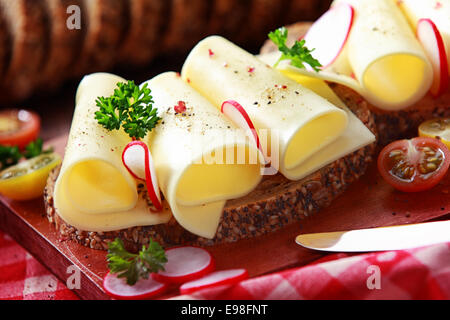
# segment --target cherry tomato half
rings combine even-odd
[[[35,113],[30,111],[24,110],[9,109],[0,111],[0,145],[13,146],[17,146],[21,149],[25,148],[26,145],[38,137],[40,129],[40,117]]]
[[[410,140],[401,140],[393,142],[384,148],[380,153],[378,159],[378,169],[384,180],[397,189],[406,192],[416,192],[429,189],[436,185],[445,175],[450,165],[450,151],[442,142],[437,139],[426,137],[418,137]]]

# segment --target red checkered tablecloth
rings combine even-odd
[[[195,293],[189,296],[176,297],[187,299],[384,299],[450,299],[450,242],[431,246],[409,250],[352,255],[342,254],[334,254],[309,265],[247,280],[233,286],[219,287]],[[76,295],[46,269],[6,234],[0,232],[0,299],[77,299]]]

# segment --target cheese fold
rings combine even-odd
[[[123,78],[107,73],[96,73],[83,78],[78,88],[76,96],[76,105],[70,133],[61,170],[55,185],[54,198],[54,205],[60,216],[69,224],[79,229],[87,231],[111,231],[141,225],[152,225],[167,222],[171,216],[169,211],[157,214],[151,213],[144,197],[138,195],[136,182],[122,164],[121,157],[123,149],[132,139],[122,131],[108,131],[99,125],[93,114],[98,110],[95,101],[98,96],[111,96],[118,82],[127,82]]]
[[[432,1],[416,0],[403,0],[401,1],[391,0],[396,2],[400,7],[408,19],[414,31],[416,30],[417,22],[423,18],[428,18],[432,20],[441,34],[446,51],[447,61],[450,61],[450,0],[436,0]],[[448,71],[450,75],[450,62],[448,65]]]
[[[296,68],[285,62],[279,65],[279,69],[342,84],[355,90],[376,107],[387,110],[398,110],[406,108],[419,100],[427,93],[431,86],[433,77],[432,67],[423,49],[410,28],[406,19],[398,7],[390,0],[334,0],[333,5],[343,2],[352,5],[355,11],[354,22],[344,49],[338,58],[332,65],[317,73],[309,69]],[[260,56],[262,60],[272,65],[279,57],[281,53],[273,53],[266,56]]]
[[[278,134],[279,152],[280,156],[279,170],[283,175],[292,180],[297,180],[302,178],[308,173],[304,170],[298,170],[300,166],[319,150],[332,143],[343,133],[348,124],[348,117],[346,112],[336,107],[329,102],[313,92],[275,70],[249,53],[223,38],[218,36],[210,36],[199,43],[190,53],[183,66],[181,75],[190,85],[207,98],[219,109],[225,100],[235,100],[245,109],[258,131],[267,129]]]
[[[296,169],[304,174],[310,174],[335,161],[376,141],[376,137],[362,122],[342,101],[326,83],[322,80],[293,73],[285,73],[285,75],[296,81],[332,103],[336,106],[346,111],[348,115],[349,123],[346,129],[338,139],[314,154],[306,161]]]
[[[154,104],[158,109],[158,114],[162,119],[157,127],[149,134],[147,138],[153,157],[160,187],[171,208],[174,217],[181,226],[192,233],[208,238],[214,238],[226,200],[241,197],[253,190],[261,180],[262,164],[257,160],[259,152],[254,142],[249,139],[243,131],[239,130],[208,101],[185,82],[174,72],[166,72],[146,82],[152,93]],[[181,103],[187,108],[184,112],[177,113],[174,107]]]

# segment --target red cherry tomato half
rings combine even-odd
[[[398,190],[406,192],[416,192],[429,189],[436,185],[445,175],[450,165],[450,151],[442,142],[437,139],[425,137],[418,137],[410,140],[401,140],[393,142],[384,148],[380,153],[378,159],[378,169],[384,180]]]
[[[8,109],[0,111],[0,145],[17,146],[21,149],[25,148],[26,145],[32,141],[37,139],[40,129],[40,118],[36,113],[25,110]]]

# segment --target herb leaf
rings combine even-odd
[[[39,155],[53,152],[53,148],[48,149],[43,151],[43,141],[40,137],[34,141],[30,142],[25,148],[22,154],[17,146],[8,146],[0,145],[0,171],[16,164],[24,157],[28,159],[39,156]]]
[[[282,60],[290,60],[292,65],[299,68],[305,68],[305,63],[311,66],[315,72],[319,72],[321,65],[319,61],[314,58],[311,53],[315,49],[309,50],[305,45],[305,40],[296,41],[292,48],[287,47],[286,43],[288,36],[288,31],[285,27],[281,27],[281,28],[269,33],[268,37],[277,46],[279,50],[282,54],[281,56],[274,66],[275,68]]]
[[[48,150],[43,150],[43,141],[40,137],[34,141],[30,142],[25,148],[23,155],[26,159],[28,159],[44,154],[53,152],[53,148],[47,149]]]
[[[0,145],[0,170],[2,170],[10,166],[17,164],[20,159],[22,158],[22,154],[20,152],[18,147],[16,146],[10,147],[12,146],[4,146]]]
[[[164,265],[167,261],[164,249],[157,242],[150,240],[148,247],[144,245],[140,251],[136,254],[128,252],[125,248],[123,242],[120,238],[116,238],[115,240],[109,243],[108,250],[107,261],[109,262],[108,267],[112,273],[117,273],[119,278],[125,278],[128,285],[133,285],[141,278],[148,279],[149,274],[160,270],[164,270]]]
[[[152,106],[154,102],[151,94],[151,90],[147,88],[147,84],[141,87],[137,86],[132,80],[125,83],[118,83],[113,95],[107,98],[103,97],[97,98],[96,103],[100,110],[95,113],[95,118],[106,130],[118,130],[122,127],[129,136],[134,139],[139,139],[144,138],[148,131],[151,131],[157,124],[160,119],[157,115],[157,109]]]

